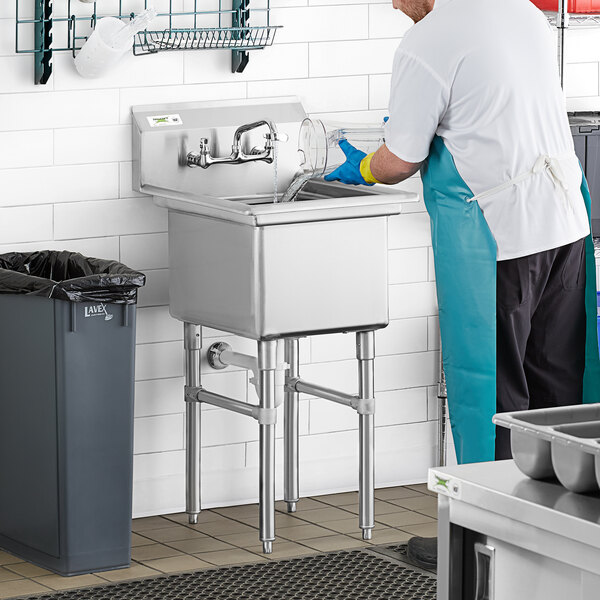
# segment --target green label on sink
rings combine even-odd
[[[183,125],[183,122],[179,114],[170,114],[166,115],[160,115],[146,117],[151,128],[159,127],[174,126]]]

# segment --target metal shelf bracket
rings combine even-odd
[[[234,28],[244,28],[248,27],[249,17],[249,0],[233,0],[232,7],[233,11],[232,18],[232,23]],[[232,50],[232,73],[240,73],[244,71],[249,61],[249,53],[245,50]],[[239,33],[238,38],[244,36],[244,33]]]
[[[35,66],[35,84],[46,84],[52,73],[52,52],[51,48],[52,40],[52,0],[35,0],[35,50],[34,54]]]

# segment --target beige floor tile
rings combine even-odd
[[[359,526],[358,517],[351,517],[353,518],[333,521],[328,522],[321,525],[330,530],[332,530],[338,533],[348,534],[353,533],[361,533]],[[330,532],[328,535],[332,535]]]
[[[108,581],[113,582],[128,581],[126,580],[138,579],[160,575],[161,573],[142,564],[132,563],[131,567],[128,568],[96,573],[96,575]]]
[[[225,520],[200,524],[195,528],[202,532],[212,536],[217,536],[223,534],[246,533],[254,531],[256,529],[247,524],[236,521],[224,519]]]
[[[225,542],[208,536],[203,537],[198,539],[173,542],[169,542],[169,545],[187,554],[194,554],[202,552],[208,552],[232,549],[233,547]]]
[[[387,515],[376,516],[376,522],[392,527],[398,527],[406,530],[406,526],[409,526],[434,522],[433,518],[411,511],[404,511],[399,513]]]
[[[314,497],[314,499],[329,505],[336,506],[345,506],[359,503],[358,502],[358,492],[354,491],[352,492],[348,492],[336,494],[330,494],[319,496]]]
[[[10,581],[12,580],[21,579],[24,577],[12,571],[10,571],[2,567],[0,567],[0,582]]]
[[[106,581],[95,575],[91,574],[69,577],[65,577],[54,574],[35,578],[32,580],[55,590],[65,590],[91,586],[105,584]]]
[[[438,518],[438,511],[437,506],[436,508],[430,509],[419,509],[414,512],[419,512],[419,513],[430,517],[436,519]]]
[[[162,544],[152,544],[152,545],[136,547],[132,549],[132,558],[137,561],[144,562],[152,560],[159,559],[180,555],[183,553],[178,550]]]
[[[317,497],[313,498],[300,498],[297,504],[297,512],[302,512],[307,510],[311,510],[321,508],[327,508],[327,503],[320,502],[320,498]],[[298,514],[296,513],[288,513],[287,508],[287,503],[284,501],[278,501],[275,505],[278,511],[290,514]]]
[[[397,513],[407,509],[402,507],[394,503],[376,499],[374,504],[375,510],[375,515]],[[344,510],[351,512],[356,515],[360,514],[359,513],[359,504],[354,504],[352,505],[348,505],[343,507]]]
[[[254,546],[247,549],[270,560],[278,560],[303,556],[316,554],[317,550],[303,545],[292,542],[288,542],[276,540],[273,545],[273,552],[270,554],[263,554],[261,545]]]
[[[208,563],[218,566],[223,566],[247,563],[262,562],[268,561],[267,559],[244,549],[236,548],[234,549],[215,552],[211,552],[195,554],[196,557]]]
[[[148,538],[142,535],[136,533],[132,533],[132,548],[134,547],[152,544],[155,543],[154,540]]]
[[[135,519],[132,522],[132,532],[141,532],[150,530],[155,529],[160,529],[165,528],[171,526],[167,519],[159,516],[150,517]]]
[[[393,500],[392,503],[403,508],[408,510],[419,511],[423,509],[437,509],[438,504],[437,499],[431,496],[424,495],[416,498],[399,499]]]
[[[171,573],[196,570],[212,567],[212,565],[201,560],[193,556],[185,555],[149,561],[145,564],[151,568],[166,573]]]
[[[256,530],[249,533],[227,534],[215,536],[220,540],[224,542],[237,547],[246,548],[252,546],[254,546],[259,543],[259,534]],[[279,536],[279,531],[277,531],[277,535]]]
[[[224,518],[223,516],[211,510],[204,510],[199,513],[198,518],[198,524],[223,520]],[[165,515],[164,518],[170,521],[195,527],[196,525],[189,524],[189,519],[187,513],[177,513],[175,514]]]
[[[302,519],[314,523],[322,524],[328,522],[337,520],[348,519],[351,514],[348,511],[333,507],[308,511],[307,511],[302,515]]]
[[[365,542],[345,535],[334,535],[332,536],[315,538],[304,540],[303,539],[302,544],[321,551],[330,551],[341,550],[364,547],[370,545]]]
[[[375,497],[378,499],[388,501],[394,499],[407,498],[414,497],[418,497],[422,495],[420,491],[407,487],[391,487],[389,488],[381,488],[375,490]]]
[[[421,492],[421,493],[437,497],[437,493],[433,492],[428,489],[427,484],[423,483],[424,484],[417,484],[413,485],[405,486],[406,488]]]
[[[400,544],[405,542],[413,536],[411,534],[404,531],[392,528],[386,528],[382,529],[377,527],[373,529],[372,538],[369,542],[372,545],[393,544],[397,543]],[[352,537],[359,540],[362,540],[362,532],[348,534]]]
[[[182,525],[178,526],[170,527],[163,529],[158,529],[147,531],[146,530],[145,535],[156,542],[164,543],[183,540],[196,539],[207,536],[201,532]]]
[[[408,532],[414,536],[429,537],[433,537],[437,536],[437,523],[435,522],[425,524],[408,526],[402,527],[403,530]]]
[[[7,598],[11,598],[28,594],[35,594],[49,591],[49,588],[34,581],[26,579],[19,579],[21,580],[8,581],[0,583],[0,598],[4,599]]]
[[[275,522],[276,528],[298,526],[306,523],[306,515],[311,513],[313,511],[305,511],[291,514],[279,512],[275,512]],[[244,523],[258,529],[259,525],[259,517],[257,515],[252,517],[246,517],[240,520]]]
[[[218,508],[212,509],[217,513],[225,517],[239,520],[245,517],[252,517],[259,514],[259,509],[258,504],[250,504],[252,505],[231,506],[233,507]]]
[[[276,534],[278,538],[294,541],[302,541],[300,540],[320,537],[331,536],[332,534],[331,528],[327,529],[314,524],[306,524],[297,526],[276,529]],[[344,521],[337,521],[334,523],[340,523]],[[357,526],[356,521],[354,521],[355,526]]]
[[[48,575],[52,574],[52,572],[48,570],[28,562],[22,562],[4,566],[6,569],[14,572],[19,575],[23,577],[31,578],[39,576]]]
[[[0,550],[0,565],[14,564],[15,563],[23,562],[23,559],[15,556],[7,552],[3,551]]]

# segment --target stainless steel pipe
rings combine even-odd
[[[356,397],[350,394],[344,393],[327,387],[312,383],[307,382],[300,379],[290,381],[289,387],[299,393],[305,393],[316,396],[320,398],[332,401],[349,407],[353,407]]]
[[[373,414],[359,414],[359,436],[360,456],[359,489],[359,526],[362,530],[362,536],[364,540],[370,540],[372,536],[372,530],[374,526],[374,490],[375,486],[374,475],[374,442],[375,434]],[[364,399],[374,399],[374,374],[375,340],[374,331],[357,332],[356,339],[357,358],[359,362],[359,398]]]
[[[186,397],[186,512],[188,516],[189,523],[194,524],[198,522],[198,516],[201,511],[201,406],[199,402],[189,401]],[[184,323],[185,380],[187,387],[201,387],[201,361],[202,333],[201,326],[188,323]]]
[[[228,410],[251,417],[255,417],[254,409],[255,407],[251,404],[237,400],[211,392],[201,389],[194,395],[199,401]]]
[[[284,404],[284,499],[287,504],[287,508],[290,513],[296,512],[297,504],[299,500],[299,393],[290,389],[286,385]],[[288,379],[299,378],[299,340],[295,338],[285,339],[285,361],[289,366],[286,374]]]
[[[260,470],[259,499],[259,525],[260,539],[263,544],[263,553],[272,553],[273,542],[275,538],[275,423],[272,424],[259,424]],[[277,357],[277,341],[258,341],[258,358],[260,385],[260,408],[270,410],[276,408],[276,379]]]

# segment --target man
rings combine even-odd
[[[493,413],[598,401],[599,386],[588,385],[600,374],[595,319],[595,269],[586,202],[590,199],[574,149],[558,75],[555,40],[543,14],[528,0],[393,0],[393,4],[416,22],[395,53],[385,145],[369,157],[343,141],[347,162],[326,178],[352,184],[397,183],[422,170],[425,203],[431,218],[444,363],[452,428],[459,463],[511,458],[509,431],[500,429],[496,435],[491,420]],[[435,564],[435,541],[412,540],[408,550],[425,565]],[[586,324],[586,300],[591,303]]]

